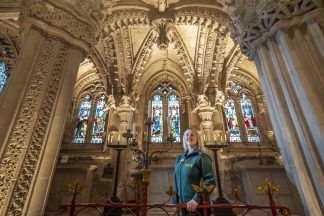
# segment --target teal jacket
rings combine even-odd
[[[194,200],[200,204],[202,203],[202,192],[195,192],[191,185],[199,185],[201,177],[203,179],[206,186],[211,185],[211,184],[215,185],[215,181],[213,173],[212,165],[212,161],[209,155],[198,149],[192,153],[188,155],[187,152],[181,154],[176,158],[175,171],[175,175],[174,190],[176,194],[173,198],[173,203],[180,203],[180,204],[189,202],[190,200]],[[206,197],[208,202],[210,202],[210,198],[207,192]]]

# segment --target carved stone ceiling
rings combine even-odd
[[[103,23],[103,28],[95,53],[101,61],[85,61],[80,66],[78,79],[89,71],[93,71],[94,66],[102,73],[106,73],[110,83],[115,86],[122,86],[125,92],[131,95],[139,85],[145,84],[149,79],[145,80],[144,77],[152,77],[157,72],[162,70],[162,61],[168,57],[168,62],[174,62],[166,67],[171,71],[176,71],[187,85],[188,90],[196,94],[201,94],[209,87],[222,88],[231,72],[235,69],[240,68],[257,78],[255,65],[242,56],[237,46],[230,37],[230,30],[232,26],[231,10],[232,0],[120,0],[107,15]],[[12,19],[11,12],[0,11],[3,19]],[[103,62],[104,66],[95,65],[91,62]],[[168,45],[165,51],[161,51],[161,45]],[[159,66],[149,67],[159,61]],[[20,2],[11,0],[6,2]],[[153,67],[157,71],[152,71]]]

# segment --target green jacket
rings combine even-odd
[[[194,200],[200,204],[202,203],[202,192],[195,192],[191,185],[199,185],[201,177],[207,186],[211,184],[215,185],[215,180],[213,174],[212,161],[209,155],[198,149],[192,153],[188,155],[187,152],[179,155],[176,159],[175,170],[175,174],[174,191],[176,192],[176,196],[172,198],[174,203],[180,203],[180,204],[189,202],[190,200]],[[210,202],[209,194],[206,194],[207,201]]]

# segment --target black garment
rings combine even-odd
[[[198,208],[200,209],[196,209],[196,212],[189,212],[186,210],[182,210],[181,212],[181,216],[204,216],[204,209]],[[207,216],[210,216],[211,214],[211,209],[208,209],[207,212]]]

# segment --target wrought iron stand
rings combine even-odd
[[[221,183],[219,167],[218,156],[218,150],[220,150],[222,148],[228,146],[226,145],[219,145],[216,143],[212,145],[210,145],[206,144],[205,147],[208,148],[213,151],[215,164],[216,173],[216,177],[218,190],[218,197],[212,202],[215,204],[230,204],[223,196],[222,188]],[[232,210],[231,208],[226,208],[222,209],[214,209],[214,214],[218,216],[235,216],[235,214]]]

